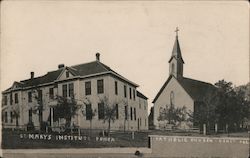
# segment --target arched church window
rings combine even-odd
[[[172,68],[171,69],[173,74],[175,71],[175,65],[176,64],[172,63]]]
[[[170,96],[170,104],[173,105],[174,105],[174,93],[175,92],[171,91]]]

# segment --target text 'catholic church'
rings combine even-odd
[[[178,38],[178,27],[176,33],[176,37],[171,56],[169,61],[169,76],[157,94],[153,101],[154,107],[154,125],[156,129],[163,129],[168,128],[168,125],[171,126],[170,118],[168,118],[172,116],[168,116],[164,118],[160,118],[162,113],[169,113],[165,110],[171,107],[177,107],[182,108],[184,107],[186,111],[193,115],[197,114],[202,106],[204,100],[207,95],[212,93],[216,89],[212,84],[184,77],[183,74],[183,69],[184,61],[182,57],[181,51]],[[196,123],[196,120],[192,120],[187,118],[185,122],[180,122],[176,124],[177,128],[186,129],[197,127],[201,125]]]

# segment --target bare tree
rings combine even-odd
[[[34,103],[32,107],[32,112],[35,114],[37,114],[39,118],[39,122],[40,128],[42,131],[43,119],[43,114],[44,108],[45,110],[43,98],[42,91],[39,87],[35,86],[35,88],[31,91],[32,99],[33,97],[36,101],[35,105]]]
[[[73,116],[75,116],[77,111],[80,107],[80,105],[78,105],[76,99],[73,97],[68,97],[56,96],[55,99],[57,102],[57,104],[54,108],[54,114],[55,119],[64,118],[66,121],[65,127],[68,128],[72,129],[72,125],[71,120]]]
[[[18,122],[20,115],[20,110],[19,105],[13,105],[15,106],[11,106],[11,111],[12,109],[13,115],[11,116],[15,117],[16,123],[16,127],[19,127],[19,122]]]
[[[89,120],[90,122],[90,133],[92,133],[92,121],[94,117],[96,114],[96,109],[93,109],[92,106],[91,101],[89,99],[85,99],[87,100],[82,103],[86,106],[82,106],[81,113],[82,111],[83,116],[86,116],[86,120]]]
[[[108,124],[108,135],[110,134],[111,122],[114,122],[116,118],[116,112],[117,114],[116,107],[117,103],[113,103],[109,102],[108,98],[105,95],[104,98],[100,99],[101,103],[101,104],[103,107],[103,109],[98,109],[98,111],[103,113],[103,121],[106,122],[107,120]]]
[[[124,119],[123,128],[124,133],[126,130],[126,122],[127,122],[129,117],[130,117],[128,110],[128,102],[124,100],[123,99],[122,103],[124,106],[124,111],[123,115]]]

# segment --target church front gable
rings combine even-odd
[[[177,81],[175,77],[171,77],[170,81],[168,83],[165,87],[161,92],[157,99],[155,100],[154,105],[154,123],[157,129],[158,127],[159,129],[159,123],[160,121],[158,119],[160,115],[160,111],[168,106],[172,105],[176,107],[182,107],[184,106],[189,110],[193,111],[194,103],[193,99],[190,96],[183,88],[178,81]]]

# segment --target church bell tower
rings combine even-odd
[[[169,61],[169,75],[172,75],[178,79],[178,78],[182,78],[183,76],[183,67],[184,61],[181,54],[181,51],[178,38],[178,30],[179,32],[178,26],[175,31],[176,33],[176,37],[175,42],[173,48],[171,57]]]

